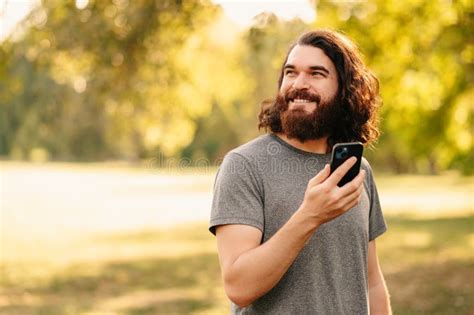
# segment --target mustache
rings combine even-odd
[[[284,97],[286,102],[292,101],[295,99],[303,99],[308,100],[317,104],[319,104],[321,100],[321,96],[317,94],[312,93],[306,90],[291,90],[286,93]]]

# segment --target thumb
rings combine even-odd
[[[310,180],[309,184],[311,185],[315,185],[319,184],[323,182],[329,177],[330,173],[330,169],[329,164],[325,164],[324,168],[315,176]]]

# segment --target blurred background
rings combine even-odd
[[[279,70],[289,46],[302,32],[321,27],[343,31],[359,45],[365,61],[380,80],[383,105],[380,111],[382,135],[375,146],[364,153],[373,166],[389,231],[377,240],[382,268],[391,294],[394,314],[474,314],[474,201],[474,101],[474,4],[468,0],[281,1],[139,0],[14,1],[0,0],[0,229],[0,314],[227,314],[229,305],[223,290],[214,237],[207,230],[214,177],[225,152],[258,136],[257,119],[261,101],[275,96]]]

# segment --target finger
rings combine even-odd
[[[345,208],[345,212],[346,212],[355,207],[359,202],[359,201],[357,198],[352,201],[353,202],[348,203],[347,208],[346,210]]]
[[[348,195],[340,200],[341,210],[342,208],[344,212],[347,211],[359,203],[359,198],[361,194],[362,189],[358,189],[358,190]]]
[[[330,174],[330,169],[329,164],[325,164],[324,168],[315,176],[311,179],[309,183],[311,186],[319,184],[326,180]]]
[[[330,185],[336,186],[337,184],[344,176],[352,166],[356,163],[357,159],[356,157],[352,157],[347,160],[341,165],[331,174],[326,182]]]
[[[359,185],[356,190],[352,191],[352,192],[347,194],[346,196],[342,197],[342,200],[345,200],[345,202],[349,201],[355,198],[358,198],[361,194],[363,187],[363,185]]]
[[[347,183],[339,189],[338,194],[339,192],[340,196],[345,196],[359,189],[362,185],[365,178],[365,174],[366,174],[365,170],[361,170],[357,176],[351,181]]]

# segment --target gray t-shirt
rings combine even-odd
[[[385,232],[387,228],[382,213],[372,171],[367,161],[363,159],[361,167],[367,171],[362,198],[358,205],[335,219],[320,226],[302,250],[286,273],[273,289],[247,307],[241,308],[231,302],[232,314],[369,314],[368,291],[368,242]],[[308,182],[313,177],[330,161],[330,154],[318,154],[304,151],[292,146],[275,135],[270,133],[259,137],[229,152],[225,157],[216,176],[209,229],[214,235],[216,226],[226,224],[241,224],[254,226],[263,232],[262,243],[271,238],[289,219],[302,203]]]

